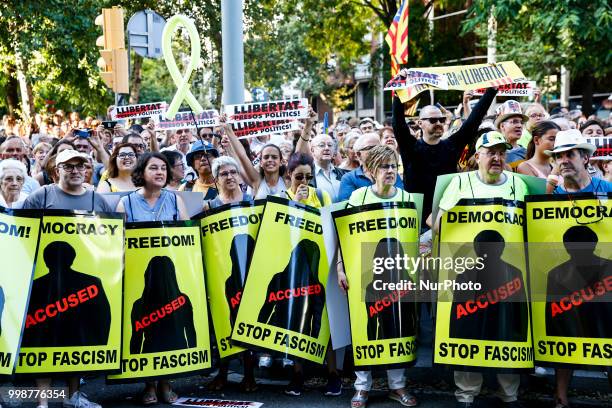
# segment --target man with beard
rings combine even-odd
[[[393,98],[393,112],[392,123],[404,169],[403,179],[406,191],[424,194],[422,221],[421,225],[425,225],[425,221],[431,212],[436,180],[439,175],[457,173],[457,165],[466,145],[471,145],[477,136],[478,128],[497,92],[497,88],[489,88],[474,107],[469,116],[458,130],[447,138],[442,139],[446,118],[437,106],[432,105],[424,106],[420,111],[418,123],[422,131],[422,138],[417,139],[412,135],[404,116],[404,106],[397,96]]]

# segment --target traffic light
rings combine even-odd
[[[109,9],[102,9],[102,13],[95,20],[96,25],[102,26],[103,35],[99,37],[96,42],[96,46],[103,47],[100,51],[101,56],[98,60],[97,64],[101,69],[101,76],[107,86],[117,93],[129,93],[127,50],[125,48],[125,41],[123,20],[124,16],[123,9],[115,6]]]

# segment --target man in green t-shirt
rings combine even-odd
[[[497,197],[505,199],[523,201],[524,196],[528,194],[528,188],[521,178],[510,172],[504,171],[506,151],[512,147],[500,132],[492,131],[484,134],[477,140],[475,158],[478,165],[478,170],[459,174],[453,178],[444,192],[439,204],[439,209],[434,227],[435,232],[439,231],[439,223],[443,214],[453,208],[461,198],[493,198]]]
[[[492,131],[482,135],[476,142],[476,152],[475,157],[478,164],[478,170],[457,175],[453,179],[444,192],[439,205],[439,210],[434,228],[438,233],[440,220],[443,214],[452,209],[462,198],[499,198],[523,201],[524,196],[528,194],[528,189],[525,183],[517,176],[510,172],[504,171],[506,151],[512,147],[500,132]],[[454,371],[454,378],[457,389],[455,393],[457,400],[457,407],[474,407],[474,398],[480,393],[483,380],[482,374],[478,372]],[[520,383],[520,374],[496,374],[500,387],[499,396],[505,407],[521,406],[517,400],[518,390]]]

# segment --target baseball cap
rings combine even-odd
[[[475,147],[477,151],[482,147],[486,147],[486,148],[495,146],[500,145],[504,145],[506,148],[508,150],[512,148],[512,145],[506,141],[505,137],[499,132],[495,131],[490,131],[485,133],[479,137],[477,141]]]
[[[57,155],[55,161],[56,165],[58,165],[69,161],[73,159],[77,158],[83,161],[87,161],[89,160],[89,156],[84,153],[82,153],[72,149],[67,149],[69,150],[64,150]]]

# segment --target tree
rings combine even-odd
[[[534,79],[556,73],[561,65],[569,67],[573,78],[581,78],[583,83],[583,112],[590,115],[592,108],[592,85],[594,79],[602,78],[612,73],[612,54],[609,49],[612,42],[612,7],[607,0],[559,0],[555,1],[537,0],[516,1],[512,0],[481,0],[472,4],[464,28],[465,33],[471,31],[481,24],[485,25],[493,5],[494,14],[498,22],[498,47],[507,59],[514,59],[523,69],[525,74]]]

